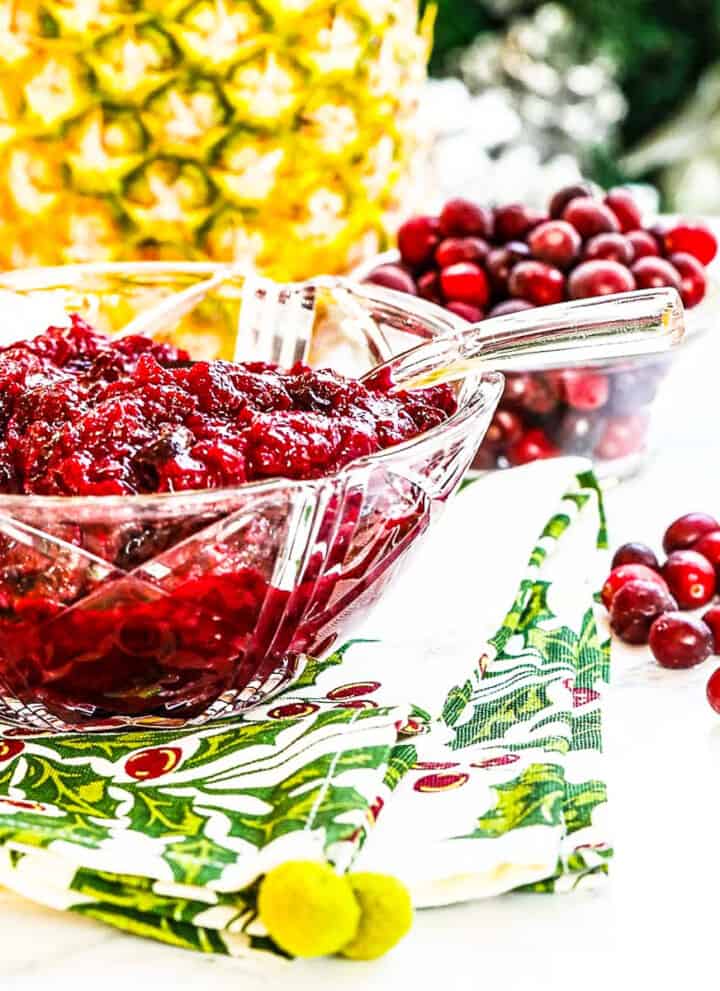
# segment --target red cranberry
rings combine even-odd
[[[708,701],[715,712],[720,713],[720,667],[711,676],[707,684],[706,692]]]
[[[494,213],[495,223],[495,236],[498,241],[505,242],[522,239],[529,231],[548,218],[545,213],[520,203],[514,203],[496,208]]]
[[[399,266],[394,264],[384,264],[377,268],[368,275],[366,281],[378,285],[401,292],[414,295],[417,294],[415,283],[412,277],[406,270]]]
[[[517,264],[511,271],[508,283],[508,287],[511,295],[525,299],[539,306],[560,302],[564,297],[565,280],[563,274],[557,268],[538,261],[524,261]]]
[[[597,458],[605,460],[614,460],[637,452],[643,448],[647,434],[648,418],[642,414],[632,414],[625,416],[614,416],[607,419],[603,433],[594,451]]]
[[[537,460],[551,458],[557,456],[560,452],[552,443],[542,429],[534,428],[525,433],[520,440],[510,446],[507,452],[507,457],[511,465],[518,466]]]
[[[506,447],[519,441],[523,433],[523,423],[521,418],[515,413],[509,410],[500,409],[496,413],[488,429],[485,439],[487,443],[496,447]]]
[[[454,198],[445,203],[439,218],[439,226],[440,232],[444,237],[455,236],[477,235],[483,238],[492,237],[493,229],[493,215],[491,210],[463,198]]]
[[[693,546],[701,537],[712,532],[720,530],[720,523],[713,517],[708,514],[700,512],[691,512],[680,517],[671,523],[665,532],[663,539],[663,548],[667,554],[680,549],[687,549]]]
[[[599,437],[602,426],[602,418],[568,410],[563,414],[554,432],[554,439],[564,453],[573,454],[590,455]]]
[[[628,239],[621,234],[611,233],[603,233],[595,236],[586,243],[584,251],[584,258],[589,260],[594,259],[608,259],[625,266],[630,265],[634,258],[634,254],[632,246]]]
[[[646,256],[634,263],[631,269],[638,288],[657,288],[665,286],[674,288],[680,291],[681,287],[681,279],[679,273],[667,260],[658,257]]]
[[[508,299],[499,303],[490,310],[487,317],[492,317],[505,315],[529,309],[533,309],[534,305],[527,300],[519,299]]]
[[[515,264],[530,257],[530,248],[523,242],[512,241],[501,248],[492,249],[485,260],[485,266],[493,288],[496,293],[503,294],[507,292],[507,285],[510,272]]]
[[[623,233],[640,227],[642,222],[642,216],[638,206],[630,191],[622,187],[617,187],[610,190],[603,201],[612,211],[616,217]]]
[[[656,239],[648,232],[644,230],[634,230],[626,233],[626,238],[632,247],[635,260],[648,256],[660,256],[660,251]]]
[[[503,396],[503,405],[518,408],[540,416],[545,416],[554,411],[558,404],[558,393],[552,382],[545,376],[527,373],[507,374],[505,390]]]
[[[682,253],[688,252],[704,265],[708,265],[716,255],[717,249],[717,241],[712,231],[704,224],[700,222],[683,221],[665,231],[664,241],[667,254]]]
[[[713,638],[714,653],[720,652],[720,605],[715,605],[706,611],[702,617],[703,622],[710,628]]]
[[[581,198],[593,197],[594,193],[594,188],[592,184],[588,182],[581,181],[561,188],[552,196],[549,206],[549,213],[552,218],[557,218],[561,216],[565,208],[572,199]]]
[[[706,293],[707,281],[703,265],[692,255],[686,252],[673,254],[669,257],[669,261],[680,275],[681,283],[680,294],[685,307],[691,308],[701,302]]]
[[[562,220],[550,220],[539,225],[532,230],[528,238],[528,243],[531,251],[535,258],[561,268],[568,268],[578,255],[581,247],[581,239],[574,227]]]
[[[569,223],[576,229],[584,240],[602,232],[619,232],[620,226],[613,212],[603,204],[590,197],[579,197],[570,201],[563,211],[562,218]]]
[[[655,619],[663,613],[677,609],[677,603],[657,582],[635,579],[624,584],[613,597],[610,610],[610,624],[613,631],[625,642],[633,644],[647,644],[650,628]]]
[[[403,262],[412,267],[419,267],[425,265],[431,260],[436,247],[439,242],[438,223],[437,218],[428,216],[419,216],[408,219],[400,228],[397,233],[398,246]]]
[[[692,609],[704,605],[713,598],[716,587],[716,577],[714,568],[707,559],[694,550],[677,550],[670,553],[662,569],[662,574],[681,609]]]
[[[675,612],[668,612],[656,619],[650,628],[649,641],[651,650],[658,663],[667,668],[676,669],[690,668],[702,662],[713,652],[712,632],[703,621]]]
[[[574,299],[619,293],[629,291],[635,288],[635,281],[631,273],[627,268],[615,261],[598,259],[584,262],[577,267],[570,275],[568,281],[568,290],[570,297]]]
[[[667,584],[661,574],[642,564],[624,564],[612,569],[601,590],[601,600],[604,606],[609,610],[615,595],[628,582],[638,580],[653,582],[660,586],[666,594],[670,594]]]
[[[691,549],[700,554],[716,569],[716,577],[720,578],[720,529],[706,534],[693,544]]]
[[[442,293],[440,283],[440,275],[436,270],[432,269],[424,273],[417,279],[417,288],[418,294],[423,298],[438,303],[442,302]]]
[[[435,252],[435,261],[440,268],[444,268],[461,261],[483,262],[490,249],[487,242],[481,238],[473,237],[460,238],[450,237],[440,242]]]
[[[474,324],[480,322],[484,316],[483,310],[478,307],[471,304],[460,301],[451,301],[446,304],[446,309],[452,312],[456,315],[469,322]]]
[[[588,370],[566,370],[562,375],[565,399],[570,406],[581,411],[590,411],[600,409],[607,403],[609,395],[609,382],[607,376],[599,372]]]
[[[447,300],[468,303],[480,307],[485,306],[489,298],[489,288],[487,278],[482,268],[471,262],[459,262],[442,270],[440,274],[440,280],[443,294]]]
[[[652,549],[646,545],[640,542],[628,542],[617,549],[612,560],[612,569],[625,564],[641,564],[655,571],[659,568],[659,563],[657,557]]]

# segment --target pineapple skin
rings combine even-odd
[[[388,234],[411,207],[421,140],[415,117],[430,46],[431,18],[418,25],[417,0],[30,0],[0,0],[0,268],[128,259],[204,259],[247,262],[276,280],[302,279],[321,272],[342,272],[385,245]]]

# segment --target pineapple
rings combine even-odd
[[[245,260],[273,278],[293,279],[346,270],[365,253],[382,248],[387,230],[408,203],[410,166],[419,145],[414,115],[428,52],[430,24],[417,24],[417,0],[0,0],[0,268],[126,258]]]

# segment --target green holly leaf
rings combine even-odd
[[[391,751],[387,769],[385,774],[384,783],[391,791],[395,789],[405,775],[414,765],[417,761],[417,750],[415,746],[411,744],[403,743],[393,747]]]
[[[228,865],[236,863],[238,856],[237,852],[204,835],[196,835],[175,840],[167,844],[163,852],[163,859],[169,864],[175,880],[187,885],[203,885],[220,878]]]
[[[605,783],[596,779],[592,779],[579,784],[567,783],[564,807],[564,814],[568,834],[592,825],[592,814],[597,807],[607,801],[607,789]]]
[[[25,775],[16,784],[22,792],[34,801],[52,805],[69,814],[75,813],[84,817],[114,819],[119,802],[109,794],[109,787],[113,782],[112,778],[98,777],[89,765],[81,766],[59,763],[31,754],[25,754]]]
[[[598,679],[608,684],[610,675],[610,641],[600,642],[593,608],[589,608],[583,617],[581,630],[578,644],[577,672],[575,680],[576,687],[591,688]]]
[[[129,815],[132,829],[153,837],[160,837],[170,834],[180,834],[186,836],[195,836],[201,832],[208,820],[194,812],[195,796],[175,795],[160,786],[152,787],[143,786],[133,789],[133,805]]]
[[[526,646],[537,651],[543,662],[543,666],[552,665],[559,665],[571,670],[574,674],[577,665],[579,640],[577,634],[566,625],[549,630],[538,627],[533,627],[526,630],[525,637]]]
[[[557,513],[549,520],[542,532],[541,537],[548,538],[559,539],[569,526],[571,521],[569,515],[562,513]]]
[[[203,767],[231,753],[237,752],[240,758],[243,751],[251,747],[275,745],[278,737],[284,730],[296,723],[296,719],[288,718],[276,720],[265,720],[256,722],[235,723],[229,728],[225,725],[214,732],[201,738],[194,753],[183,762],[184,771],[195,767]]]
[[[501,741],[509,729],[513,727],[520,721],[528,722],[533,716],[551,705],[545,685],[540,683],[532,683],[510,691],[504,698],[474,705],[471,719],[457,728],[451,746],[454,751],[480,742]]]
[[[112,762],[116,762],[138,750],[156,746],[165,746],[187,737],[195,735],[199,732],[195,726],[184,730],[156,730],[151,733],[144,730],[105,734],[71,735],[59,737],[48,737],[36,738],[32,741],[44,749],[54,751],[61,758],[83,757],[88,759],[94,757],[105,758]]]
[[[330,668],[341,664],[345,653],[354,645],[360,643],[378,643],[378,639],[368,638],[354,638],[347,641],[331,654],[322,659],[310,658],[301,676],[294,683],[293,688],[296,689],[314,686],[317,682],[321,674]]]
[[[122,906],[90,903],[73,906],[73,910],[79,914],[92,918],[134,935],[154,939],[176,947],[208,953],[227,953],[227,948],[219,932],[192,924]]]
[[[479,818],[476,827],[468,838],[483,837],[496,838],[512,830],[533,825],[559,825],[563,818],[563,801],[565,794],[565,785],[563,769],[557,765],[535,763],[528,766],[519,776],[508,782],[492,786],[497,796],[496,804]]]
[[[441,718],[447,726],[451,727],[455,725],[469,703],[472,697],[474,687],[472,681],[468,680],[461,686],[456,686],[450,690],[445,700],[441,714]]]

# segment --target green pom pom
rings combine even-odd
[[[259,917],[276,945],[295,957],[315,957],[336,953],[352,939],[358,928],[360,909],[347,878],[338,876],[329,865],[308,861],[289,861],[269,871],[260,885],[257,905]]]
[[[357,960],[370,960],[378,958],[395,946],[410,931],[414,914],[408,889],[396,878],[386,875],[371,873],[356,873],[347,876],[355,896],[360,905],[361,915],[356,934],[340,951],[343,956]]]

